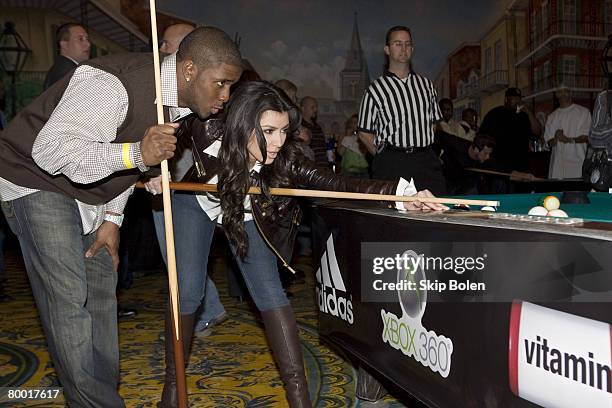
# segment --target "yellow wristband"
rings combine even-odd
[[[131,169],[135,167],[135,166],[132,161],[130,155],[130,143],[123,143],[122,146],[122,157],[124,164],[127,169]]]

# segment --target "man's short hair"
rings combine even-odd
[[[188,26],[192,28],[193,29],[197,28],[196,24],[195,24],[188,22],[183,22],[179,23],[175,23],[167,25],[163,31],[164,32],[170,28],[170,27],[179,26]]]
[[[444,104],[451,104],[449,105],[453,106],[453,103],[451,99],[447,98],[441,98],[439,102],[439,106],[442,106]]]
[[[515,87],[509,87],[505,92],[505,97],[514,97],[512,96],[518,97],[522,97],[522,94],[520,89]]]
[[[298,93],[297,92],[297,86],[292,82],[286,79],[281,79],[275,82],[275,86],[279,87],[281,89],[286,92],[291,91]]]
[[[477,113],[475,109],[471,108],[467,108],[462,111],[462,120],[468,120],[466,119],[470,116],[468,115],[477,115]]]
[[[316,99],[314,97],[308,96],[304,96],[304,97],[300,99],[300,107],[303,107],[307,100],[311,100],[315,102],[316,102]]]
[[[572,95],[572,90],[570,86],[569,87],[566,83],[562,83],[557,87],[557,91],[566,90],[569,92],[570,96]]]
[[[214,27],[200,27],[188,34],[182,41],[177,52],[177,61],[192,60],[198,67],[214,67],[222,63],[243,68],[243,61],[237,45],[226,33],[219,29]]]
[[[69,23],[65,23],[59,26],[56,30],[56,39],[58,48],[59,50],[59,43],[62,41],[68,41],[70,38],[70,29],[73,27],[81,27],[85,30],[85,27],[78,23],[70,22]]]
[[[472,142],[472,146],[476,147],[479,151],[481,151],[486,147],[490,147],[488,148],[494,149],[496,145],[496,143],[495,139],[491,136],[487,134],[483,133],[477,133],[473,141]]]
[[[408,27],[404,26],[398,26],[400,25],[392,27],[388,30],[386,34],[385,43],[387,45],[391,45],[389,44],[390,38],[392,33],[398,31],[404,31],[408,32],[411,38],[412,38],[411,30]]]

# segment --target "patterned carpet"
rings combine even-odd
[[[213,265],[213,275],[230,318],[209,337],[195,340],[187,374],[190,407],[238,407],[261,408],[286,406],[282,385],[265,340],[261,324],[249,303],[227,296],[223,261],[217,258]],[[128,407],[154,407],[161,391],[163,379],[163,343],[158,337],[163,328],[163,310],[167,289],[165,275],[155,274],[136,279],[132,287],[121,295],[120,299],[124,305],[138,309],[138,317],[120,322],[121,379],[120,392]],[[9,280],[7,293],[14,299],[0,304],[0,386],[57,386],[57,378],[50,361],[23,265],[13,249],[7,252],[7,267]],[[308,258],[298,261],[298,268],[306,272],[306,282],[290,287],[295,296],[291,299],[299,322],[311,396],[316,407],[405,407],[390,397],[374,405],[360,402],[355,397],[355,371],[342,357],[319,342],[314,295],[314,274]],[[9,406],[64,407],[63,399],[55,403],[43,402]]]

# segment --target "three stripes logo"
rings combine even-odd
[[[354,320],[352,303],[350,296],[347,298],[346,290],[337,261],[333,241],[333,236],[330,234],[326,244],[326,249],[321,257],[320,266],[316,273],[317,284],[316,293],[320,312],[337,317],[353,325]]]

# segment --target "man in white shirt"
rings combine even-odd
[[[462,120],[459,122],[465,133],[467,140],[472,141],[475,139],[476,134],[478,130],[477,121],[477,112],[471,108],[467,108],[462,111]]]
[[[454,135],[463,139],[467,139],[466,134],[463,128],[459,122],[455,121],[453,117],[454,109],[453,103],[449,98],[444,98],[439,101],[439,105],[443,118],[443,120],[438,123],[438,129],[443,131],[448,134]]]
[[[218,28],[206,27],[194,31],[182,43],[178,53],[165,59],[161,65],[162,98],[170,123],[156,125],[153,62],[150,54],[118,54],[87,61],[46,91],[23,110],[9,125],[0,139],[0,204],[10,226],[19,239],[27,271],[53,363],[63,388],[67,404],[71,406],[120,408],[125,405],[117,391],[119,379],[119,359],[115,289],[117,276],[119,229],[125,204],[141,171],[172,157],[175,151],[177,122],[193,112],[201,118],[217,113],[228,99],[230,86],[239,79],[242,69],[242,59],[234,42]]]
[[[560,179],[582,177],[582,166],[586,152],[591,121],[591,115],[588,109],[573,103],[570,89],[563,85],[556,93],[560,106],[548,116],[545,128],[544,139],[552,151],[549,169],[549,178]]]

